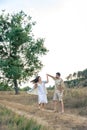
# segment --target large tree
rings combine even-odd
[[[28,78],[33,75],[41,69],[43,65],[41,61],[38,59],[40,59],[39,57],[46,54],[48,50],[44,46],[44,39],[40,38],[36,39],[35,38],[32,32],[32,28],[34,24],[35,26],[35,22],[32,22],[32,21],[31,17],[27,15],[22,11],[18,13],[12,14],[6,14],[3,10],[0,16],[0,71],[3,77],[4,76],[8,82],[13,83],[15,89],[15,93],[18,94],[18,86],[19,82],[26,80]]]

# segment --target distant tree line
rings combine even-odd
[[[85,69],[82,71],[74,72],[73,74],[69,74],[66,78],[68,80],[64,82],[69,86],[67,87],[80,87],[78,86],[86,87],[87,85],[87,69]]]

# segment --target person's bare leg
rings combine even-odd
[[[56,100],[54,100],[54,112],[58,111],[57,110],[57,104],[58,104]]]
[[[41,110],[44,110],[45,108],[45,104],[43,103],[41,103]]]
[[[64,113],[64,105],[63,101],[59,102],[61,103],[61,112]]]
[[[43,109],[45,109],[46,105],[47,104],[43,103]]]

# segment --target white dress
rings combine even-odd
[[[38,101],[39,105],[41,103],[48,103],[47,96],[47,91],[45,85],[46,82],[44,81],[43,80],[41,84],[38,83]]]

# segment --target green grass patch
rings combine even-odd
[[[20,116],[7,109],[4,107],[0,106],[0,130],[48,130],[46,128],[41,125],[38,125],[37,122],[32,119],[29,120],[22,116]]]

